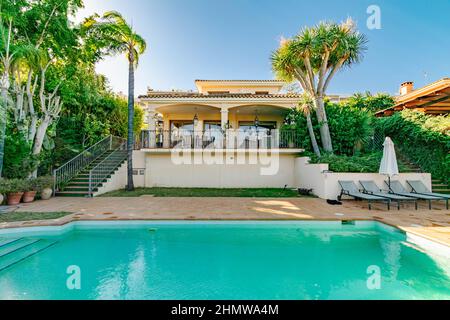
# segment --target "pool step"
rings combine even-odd
[[[19,240],[21,239],[18,238],[14,239],[0,239],[0,249],[1,247],[14,242]]]
[[[15,241],[6,244],[0,247],[0,258],[1,258],[21,249],[33,244],[39,241],[38,239],[30,239],[22,238]]]
[[[0,258],[0,272],[5,269],[22,261],[34,255],[43,251],[57,243],[57,241],[41,240],[37,239],[33,240],[29,239],[27,240],[33,242],[23,246],[7,254]],[[28,239],[19,239],[22,240],[26,240]]]

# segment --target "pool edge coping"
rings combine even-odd
[[[419,242],[426,245],[428,247],[444,247],[445,251],[450,250],[450,244],[440,240],[413,230],[411,230],[407,227],[398,226],[392,223],[387,222],[382,219],[373,218],[335,219],[297,219],[203,219],[141,219],[139,218],[133,219],[78,219],[74,218],[75,212],[59,219],[67,218],[67,221],[57,221],[60,219],[25,221],[31,224],[29,225],[17,226],[0,226],[0,236],[2,230],[16,229],[63,227],[80,222],[109,222],[107,223],[116,222],[169,222],[240,222],[265,222],[285,222],[294,221],[298,222],[302,221],[307,222],[338,222],[351,221],[372,222],[376,222],[386,226],[392,227],[404,233],[408,239],[413,239],[413,242]],[[44,222],[43,224],[35,225],[30,225],[33,223],[41,223]]]

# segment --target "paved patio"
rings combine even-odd
[[[417,212],[411,204],[403,206],[400,211],[394,209],[388,212],[383,204],[375,204],[373,210],[369,211],[365,203],[350,201],[345,201],[343,206],[330,206],[322,199],[304,198],[274,199],[256,198],[156,198],[149,196],[136,198],[55,198],[48,201],[38,201],[31,204],[22,204],[14,211],[31,212],[55,212],[60,211],[73,212],[73,214],[56,220],[6,223],[0,223],[0,228],[52,225],[61,225],[72,221],[87,220],[233,220],[376,220],[399,228],[403,230],[441,243],[450,246],[450,211],[446,210],[444,204],[434,204],[434,210],[428,210],[425,203],[420,203],[420,208]]]

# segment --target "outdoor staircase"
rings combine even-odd
[[[89,197],[89,179],[90,171],[98,165],[103,163],[104,167],[101,169],[105,171],[104,177],[98,185],[92,188],[92,192],[97,192],[112,176],[120,167],[125,162],[127,153],[126,150],[122,150],[113,154],[114,151],[108,151],[106,152],[87,166],[78,174],[66,184],[66,185],[61,191],[57,191],[55,195],[61,197]]]
[[[44,239],[22,238],[6,239],[8,238],[0,238],[0,272],[11,266],[16,264],[27,259],[32,256],[45,250],[58,243],[55,241]]]
[[[450,194],[450,186],[437,179],[433,179],[432,182],[433,192],[438,193],[446,194]]]
[[[409,172],[413,172],[418,173],[422,172],[421,168],[417,165],[413,163],[410,161],[400,153],[398,155],[398,162],[402,164],[407,170],[405,171]],[[450,194],[450,186],[446,184],[442,181],[441,180],[432,178],[432,192],[438,193],[449,194]]]
[[[55,195],[61,197],[92,197],[97,193],[120,168],[127,159],[126,142],[124,139],[111,136],[102,140],[84,151],[76,157],[59,168],[54,172],[55,186]]]

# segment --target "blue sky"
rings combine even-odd
[[[136,94],[144,94],[148,85],[155,89],[194,89],[194,79],[273,79],[270,62],[271,52],[276,49],[280,38],[293,36],[304,26],[313,25],[323,20],[343,21],[349,16],[356,20],[359,28],[369,39],[368,50],[362,63],[344,71],[337,75],[327,93],[348,94],[366,91],[396,93],[401,82],[414,81],[417,87],[450,75],[450,20],[448,16],[450,9],[450,0],[419,1],[401,0],[347,0],[343,1],[321,0],[310,1],[292,0],[85,0],[85,9],[80,12],[78,18],[97,12],[101,14],[108,10],[118,10],[131,22],[136,30],[148,41],[148,52],[142,57],[136,76]],[[97,66],[97,70],[109,78],[111,87],[116,91],[127,91],[127,65],[124,57],[108,58]],[[368,5],[378,5],[381,10],[382,30],[369,30],[366,25]]]

